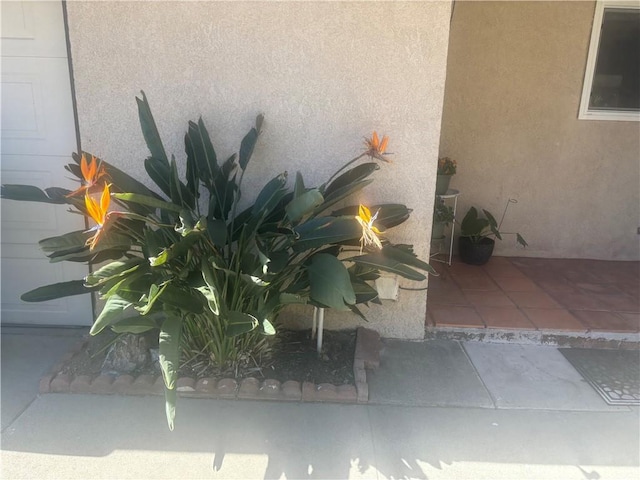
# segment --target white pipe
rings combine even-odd
[[[318,331],[317,346],[317,350],[319,357],[321,354],[322,347],[323,341],[323,332],[324,312],[324,308],[319,308],[318,311]]]
[[[313,340],[316,336],[317,324],[318,308],[316,307],[314,307],[313,315],[312,328],[312,338]]]

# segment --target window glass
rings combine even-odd
[[[636,9],[605,8],[604,11],[598,51],[589,100],[589,110],[602,111],[628,111],[633,112],[640,111],[640,10]]]

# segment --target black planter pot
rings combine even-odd
[[[488,262],[493,252],[495,240],[486,237],[481,239],[480,242],[475,243],[468,237],[459,237],[459,252],[461,260],[467,264],[476,265],[483,265]]]

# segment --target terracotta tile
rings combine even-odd
[[[617,314],[626,320],[629,321],[633,328],[635,328],[635,331],[640,331],[640,314],[636,313],[621,313],[621,312]]]
[[[559,307],[558,303],[554,301],[552,297],[542,291],[532,292],[528,292],[507,292],[507,294],[516,305],[522,308],[557,308]]]
[[[532,323],[540,330],[562,330],[586,332],[587,327],[584,325],[568,311],[564,309],[536,308],[526,308],[522,310]]]
[[[445,276],[442,274],[438,276],[429,276],[429,280],[428,285],[429,290],[456,289],[458,288],[457,285],[451,276]]]
[[[604,303],[600,301],[592,295],[587,295],[582,293],[562,292],[550,292],[550,295],[562,306],[571,310],[607,310],[608,308]]]
[[[473,275],[484,274],[483,270],[481,266],[471,265],[464,263],[459,260],[454,260],[448,270],[452,275]]]
[[[580,293],[580,292],[573,282],[569,282],[567,279],[558,278],[551,280],[536,280],[536,282],[541,289],[549,293],[558,292],[563,292]]]
[[[613,285],[609,284],[601,283],[602,284],[594,283],[576,283],[575,286],[582,291],[587,294],[597,293],[606,294],[619,294],[623,293],[620,289]]]
[[[640,305],[637,299],[629,295],[625,294],[616,295],[594,294],[593,296],[612,311],[634,313],[640,313]]]
[[[484,324],[474,308],[470,307],[443,305],[437,305],[429,307],[430,312],[436,326],[469,327],[483,328]]]
[[[494,278],[503,277],[507,277],[526,278],[525,274],[512,265],[498,265],[492,266],[485,265],[483,268],[487,274]]]
[[[570,312],[592,331],[611,332],[634,332],[638,331],[639,318],[625,318],[618,314],[602,311],[596,311],[582,310]]]
[[[476,307],[481,306],[500,306],[504,307],[507,306],[516,307],[513,303],[503,292],[497,291],[487,291],[467,290],[463,290],[463,293],[469,304]]]
[[[465,306],[470,305],[460,289],[454,287],[452,288],[440,289],[429,292],[428,297],[428,304],[441,305],[461,305]]]
[[[512,257],[510,260],[511,263],[517,267],[534,268],[548,269],[553,263],[555,259],[550,259],[530,257]]]
[[[477,309],[482,319],[488,328],[509,328],[534,330],[535,327],[520,310],[514,307],[478,307]]]
[[[483,272],[478,273],[480,274],[472,275],[462,275],[454,274],[454,279],[456,283],[461,289],[468,290],[474,290],[489,291],[498,290],[498,286],[496,284],[490,277]]]
[[[494,278],[495,282],[499,285],[502,290],[509,292],[529,292],[542,291],[533,281],[523,275],[522,277],[502,277]]]

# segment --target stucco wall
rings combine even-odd
[[[507,198],[516,198],[519,203],[511,206],[504,225],[505,230],[520,231],[531,245],[526,250],[516,249],[513,237],[497,243],[497,254],[554,257],[573,257],[622,260],[640,258],[638,227],[640,223],[640,133],[638,122],[590,121],[577,119],[594,11],[596,2],[455,2],[451,30],[440,153],[458,159],[458,172],[450,185],[464,192],[460,199],[462,215],[472,203],[501,216]]]
[[[450,13],[449,2],[399,2],[367,3],[345,2],[170,2],[75,2],[68,2],[68,17],[82,147],[140,177],[145,177],[143,161],[147,153],[139,128],[134,97],[142,88],[147,94],[167,150],[183,160],[183,137],[188,120],[203,117],[221,158],[233,152],[259,112],[265,115],[264,132],[245,179],[248,195],[280,171],[302,171],[308,184],[318,184],[361,149],[363,137],[374,130],[389,135],[394,164],[381,166],[377,181],[359,199],[365,203],[402,202],[414,209],[411,221],[393,232],[392,241],[414,244],[420,257],[427,258],[445,76]],[[370,325],[389,337],[423,338],[426,292],[401,291],[399,302],[385,302],[385,307],[369,309]],[[352,315],[328,316],[327,327],[354,325]]]

